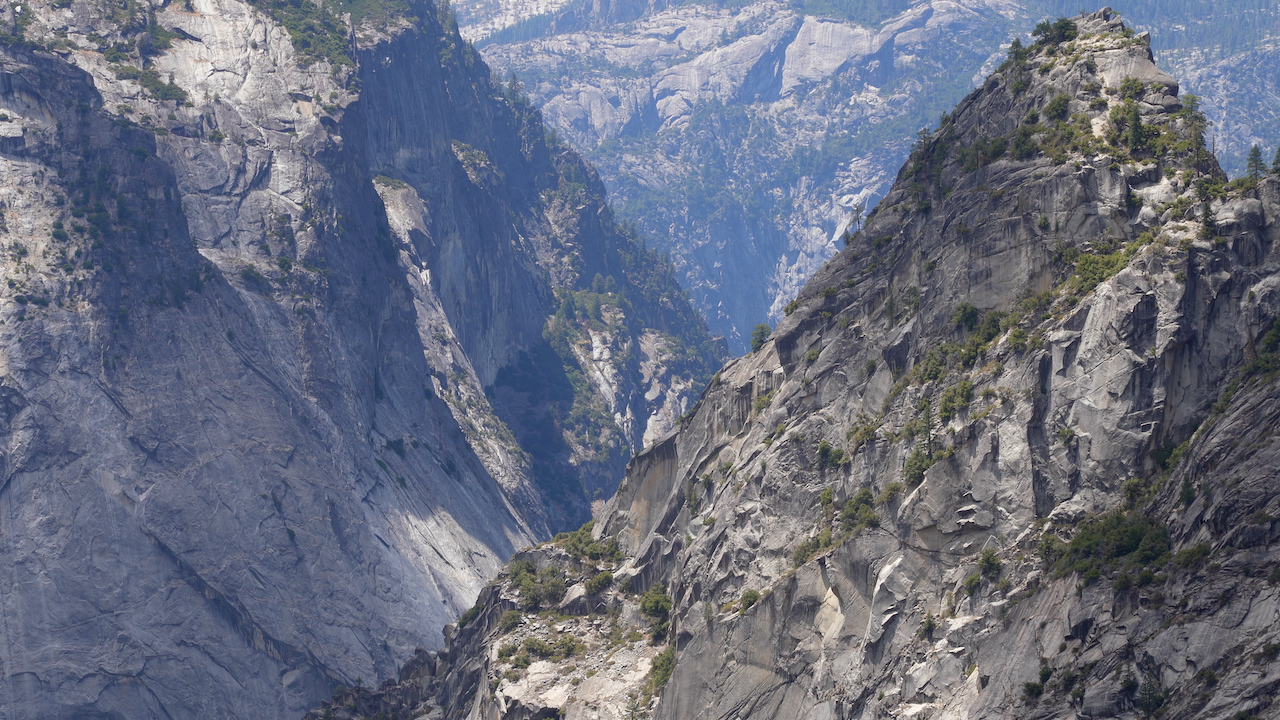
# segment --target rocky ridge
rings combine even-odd
[[[1,717],[296,717],[342,685],[391,677],[417,648],[440,647],[439,628],[457,617],[515,550],[588,518],[592,496],[609,494],[628,456],[685,411],[716,348],[659,256],[613,223],[598,177],[566,147],[551,140],[527,99],[491,82],[488,69],[433,4],[376,6],[340,20],[319,6],[203,0],[165,5],[76,0],[6,5],[0,19],[0,392],[4,397],[0,491]],[[525,397],[542,392],[551,417],[520,414]]]
[[[1280,257],[1280,178],[1229,183],[1204,145],[1205,118],[1152,61],[1147,41],[1105,10],[1043,26],[1035,46],[1014,46],[998,70],[919,141],[886,198],[786,311],[785,318],[756,352],[725,364],[681,428],[632,460],[625,481],[592,526],[522,554],[453,629],[445,652],[420,654],[395,685],[347,694],[310,717],[401,716],[497,718],[700,718],[1267,717],[1275,713],[1280,601],[1275,488]]]
[[[521,3],[457,2],[466,33],[485,34],[501,21],[516,24],[481,41],[482,52],[498,70],[518,75],[557,131],[601,169],[617,207],[677,260],[693,299],[738,353],[747,350],[751,326],[768,318],[772,325],[808,278],[838,250],[839,235],[861,201],[874,202],[888,190],[915,134],[969,92],[1000,62],[1010,36],[1025,37],[1038,20],[1079,9],[1061,0],[860,3],[780,2],[679,4],[645,3],[576,3],[539,15],[521,15]],[[1203,96],[1216,151],[1234,177],[1244,173],[1244,158],[1253,143],[1261,143],[1269,159],[1278,142],[1274,40],[1280,37],[1280,15],[1272,5],[1251,0],[1170,0],[1154,7],[1140,2],[1121,8],[1136,29],[1150,31],[1162,65],[1178,73],[1184,88]]]
[[[864,26],[800,12],[792,3],[769,1],[731,8],[692,4],[671,7],[622,23],[593,23],[524,42],[482,46],[487,60],[503,73],[515,73],[556,130],[602,170],[619,209],[671,253],[695,302],[737,351],[745,350],[750,327],[768,316],[780,317],[783,306],[838,248],[840,234],[857,208],[884,193],[919,118],[934,118],[968,91],[972,77],[999,44],[1016,8],[986,1],[921,3],[880,24]]]

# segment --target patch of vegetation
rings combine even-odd
[[[888,484],[876,498],[876,505],[884,505],[889,503],[903,491],[903,485],[898,482],[892,482]]]
[[[948,422],[960,412],[966,409],[972,400],[973,384],[970,379],[964,378],[958,383],[945,389],[942,394],[939,404],[938,416],[943,423]]]
[[[149,68],[141,69],[128,65],[112,65],[111,69],[118,79],[135,81],[151,94],[156,100],[167,101],[185,102],[188,98],[186,91],[172,82],[164,82],[155,70]]]
[[[742,612],[744,612],[754,605],[759,600],[761,596],[759,591],[752,589],[748,589],[743,592],[740,598],[739,604]]]
[[[857,453],[860,448],[869,442],[873,442],[876,438],[879,427],[878,423],[873,421],[869,418],[862,417],[859,423],[847,431],[846,436],[849,443],[849,452],[851,456]]]
[[[973,573],[966,577],[963,586],[967,595],[974,596],[978,591],[981,585],[982,577],[980,573]]]
[[[826,440],[821,440],[818,447],[819,468],[835,468],[847,464],[851,462],[851,457],[842,449],[832,445]]]
[[[801,542],[793,552],[792,560],[795,566],[801,566],[818,553],[833,546],[835,539],[830,527],[825,527],[815,535]]]
[[[922,623],[921,630],[922,635],[931,640],[937,627],[937,623],[931,612],[926,612],[926,617]]]
[[[526,610],[533,610],[545,605],[553,605],[563,599],[566,589],[563,573],[557,568],[551,567],[536,571],[532,563],[526,560],[521,560],[512,563],[510,567],[510,584],[518,593],[521,607]]]
[[[1118,510],[1083,521],[1071,541],[1065,544],[1050,535],[1042,539],[1040,549],[1042,555],[1053,568],[1056,575],[1061,577],[1074,572],[1080,574],[1086,586],[1099,579],[1104,572],[1116,567],[1151,567],[1163,565],[1169,561],[1170,546],[1167,530],[1161,525],[1133,511],[1125,512]]]
[[[459,629],[464,628],[478,616],[483,608],[481,604],[476,604],[463,613],[459,618],[457,624]]]
[[[402,0],[329,0],[325,2],[313,2],[309,0],[250,0],[252,5],[286,28],[303,67],[322,60],[334,66],[350,66],[354,64],[350,52],[347,28],[342,19],[343,14],[350,13],[352,22],[357,28],[366,23],[382,26],[393,19],[410,16],[409,5]],[[451,16],[447,11],[442,11],[442,21],[447,31]]]
[[[908,488],[914,488],[921,484],[928,469],[936,462],[932,452],[925,444],[919,443],[912,451],[905,462],[902,472],[902,479]]]
[[[1173,561],[1174,566],[1181,569],[1186,569],[1195,570],[1201,567],[1211,554],[1211,546],[1207,543],[1201,543],[1191,547],[1181,550],[1174,556]]]
[[[1075,298],[1080,298],[1091,292],[1100,284],[1116,274],[1127,265],[1129,258],[1123,251],[1104,255],[1086,254],[1080,255],[1075,265],[1075,270],[1068,282],[1069,291]]]
[[[767,323],[759,323],[753,329],[751,339],[751,352],[757,352],[762,349],[773,329]]]
[[[755,401],[753,407],[755,414],[759,413],[770,405],[776,392],[776,390],[759,396]]]
[[[984,549],[981,554],[978,565],[979,569],[983,576],[988,577],[998,577],[1002,568],[1002,563],[998,555],[994,549]]]
[[[663,687],[669,680],[674,670],[675,664],[675,647],[669,645],[664,651],[654,658],[650,670],[649,687],[655,692]]]
[[[614,578],[612,573],[608,571],[602,571],[594,576],[586,582],[585,587],[587,593],[592,595],[597,594],[612,585]]]
[[[875,498],[869,488],[862,488],[854,496],[847,500],[841,512],[841,520],[847,532],[855,533],[869,527],[878,527],[881,519],[874,509]]]
[[[1044,48],[1055,47],[1078,37],[1078,29],[1075,23],[1067,18],[1060,18],[1054,21],[1047,20],[1039,22],[1031,33],[1037,40],[1036,46]]]
[[[673,605],[664,583],[656,583],[648,589],[641,599],[640,606],[640,612],[651,622],[651,637],[655,644],[664,639],[670,626],[669,615]]]
[[[594,520],[587,522],[577,530],[558,534],[553,538],[553,542],[562,547],[571,555],[581,560],[604,561],[617,563],[622,561],[623,555],[618,545],[616,537],[610,537],[597,541],[593,537]]]
[[[501,617],[499,621],[499,627],[501,632],[505,634],[516,628],[519,624],[522,618],[522,614],[516,610],[507,610]]]

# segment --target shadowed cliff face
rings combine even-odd
[[[0,18],[0,389],[0,537],[1,717],[296,717],[343,685],[387,679],[418,649],[440,646],[439,629],[465,608],[516,549],[582,521],[594,492],[611,493],[630,453],[686,410],[703,366],[720,352],[657,257],[613,225],[597,178],[567,148],[547,141],[537,111],[489,82],[488,70],[430,5],[396,10],[362,29],[358,48],[333,24],[331,37],[274,6],[202,0],[167,7],[25,4]],[[547,432],[559,442],[552,486],[521,444],[528,429],[500,403],[490,403],[500,376],[549,341],[559,342],[550,370],[575,380]],[[584,406],[603,419],[589,438],[578,435],[570,412]],[[580,294],[595,310],[556,319],[560,307]]]
[[[680,718],[1109,717],[1158,712],[1176,718],[1273,715],[1277,613],[1273,429],[1280,350],[1278,228],[1280,188],[1275,177],[1229,184],[1203,144],[1204,117],[1152,61],[1148,45],[1105,10],[1044,26],[1034,47],[1015,46],[999,69],[918,142],[883,203],[804,289],[761,350],[725,365],[683,425],[631,461],[626,479],[593,526],[594,544],[573,535],[517,556],[441,654],[421,654],[391,689],[342,697],[363,714],[383,709],[458,717]]]

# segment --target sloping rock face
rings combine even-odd
[[[444,653],[422,655],[398,686],[347,695],[331,714],[397,709],[446,717],[692,718],[1273,717],[1280,645],[1274,436],[1280,344],[1279,180],[1228,184],[1203,142],[1204,116],[1179,100],[1177,82],[1153,64],[1147,44],[1106,10],[1050,25],[1032,48],[1014,47],[1001,68],[918,143],[891,192],[839,255],[814,277],[760,351],[725,365],[681,429],[635,458],[619,491],[593,527],[594,546],[570,535],[523,555],[482,597]],[[554,614],[533,613],[553,577],[569,587]],[[650,655],[644,677],[627,654],[611,673],[613,653]]]
[[[466,607],[516,549],[586,519],[593,489],[607,495],[630,453],[688,409],[696,369],[717,351],[658,256],[614,227],[596,175],[563,146],[547,142],[537,111],[489,82],[488,70],[430,3],[359,25],[359,46],[330,14],[307,19],[230,0],[126,6],[77,1],[9,6],[0,20],[0,239],[3,250],[0,322],[3,469],[0,478],[0,717],[297,717],[343,684],[391,678],[417,648],[440,647],[439,629]],[[557,373],[567,391],[534,428],[560,444],[540,459],[521,448],[530,426],[499,398],[500,378],[549,345],[548,327],[559,348],[515,395],[539,392]],[[568,419],[580,405],[603,417],[585,441]],[[562,470],[558,485],[547,485],[540,461]],[[591,307],[556,317],[572,299]]]

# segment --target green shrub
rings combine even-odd
[[[1078,35],[1078,26],[1068,18],[1061,18],[1051,22],[1047,20],[1039,22],[1031,33],[1037,40],[1037,45],[1044,47],[1051,47],[1075,39]]]
[[[1009,346],[1012,351],[1017,352],[1024,352],[1028,347],[1028,336],[1025,330],[1014,327],[1009,334]]]
[[[1052,99],[1045,107],[1043,114],[1046,119],[1056,121],[1065,120],[1067,116],[1070,99],[1066,94],[1059,94]]]
[[[1169,471],[1176,467],[1189,448],[1190,441],[1189,440],[1181,444],[1177,445],[1170,442],[1152,452],[1151,456],[1153,460],[1162,470]]]
[[[553,648],[552,658],[558,660],[569,658],[582,653],[587,649],[587,646],[570,633],[561,633],[556,639]]]
[[[974,573],[968,576],[967,576],[963,584],[964,589],[969,596],[975,595],[981,584],[982,578],[979,573]]]
[[[464,628],[479,615],[482,609],[482,605],[476,604],[471,607],[460,616],[457,624],[459,629]]]
[[[740,599],[740,607],[742,612],[744,612],[754,605],[759,599],[761,595],[759,591],[752,589],[748,589],[743,592]]]
[[[1077,297],[1082,297],[1092,291],[1097,285],[1113,276],[1125,267],[1128,262],[1128,257],[1122,252],[1103,255],[1081,254],[1076,262],[1075,271],[1068,283],[1071,293]]]
[[[1180,490],[1179,497],[1180,501],[1183,506],[1190,506],[1196,498],[1197,494],[1195,487],[1189,478],[1184,478]]]
[[[1162,565],[1169,560],[1169,543],[1167,530],[1162,526],[1134,512],[1113,511],[1107,514],[1084,521],[1071,541],[1064,546],[1059,542],[1059,556],[1055,564],[1056,573],[1061,576],[1074,572],[1081,574],[1087,585],[1096,580],[1108,568],[1122,563],[1134,567]],[[1042,539],[1042,555],[1046,554],[1045,547],[1046,540]]]
[[[118,79],[135,81],[145,89],[157,100],[183,102],[188,99],[187,93],[180,87],[171,82],[165,83],[154,69],[141,69],[127,65],[112,65],[111,69]]]
[[[316,61],[326,60],[335,66],[352,65],[346,25],[341,15],[350,13],[353,24],[358,28],[364,21],[375,20],[384,26],[387,19],[408,15],[408,5],[400,0],[384,0],[375,3],[364,0],[333,0],[323,3],[282,0],[251,0],[251,4],[268,15],[287,29],[301,64],[307,66]],[[445,42],[450,43],[449,27],[456,27],[448,10],[441,10],[440,19],[446,30]]]
[[[514,629],[518,626],[522,618],[522,614],[516,610],[508,610],[500,617],[499,626],[502,633],[507,633]]]
[[[826,440],[821,440],[818,448],[819,462],[820,468],[837,467],[850,462],[851,458],[847,455],[843,449],[833,446]]]
[[[890,482],[876,499],[876,505],[885,505],[891,501],[903,491],[903,485],[898,482]]]
[[[574,557],[580,559],[588,559],[596,561],[621,562],[623,555],[618,546],[617,539],[613,537],[603,538],[599,541],[593,540],[594,519],[586,523],[576,531],[557,534],[552,541],[564,548]]]
[[[939,404],[939,419],[943,422],[948,422],[960,412],[968,407],[972,399],[973,384],[970,379],[964,378],[957,384],[947,388],[943,392]]]
[[[768,407],[772,401],[776,391],[771,391],[758,397],[754,403],[754,412],[758,414],[764,409]]]
[[[979,568],[982,575],[989,577],[995,577],[999,575],[1002,567],[1002,563],[994,549],[984,549],[979,560]]]
[[[585,588],[588,594],[596,594],[609,587],[612,583],[614,579],[612,573],[607,571],[602,571],[594,576],[585,584]]]
[[[848,528],[853,528],[861,523],[863,508],[870,509],[874,502],[874,496],[869,488],[862,488],[854,496],[847,500],[841,513],[841,519]],[[878,515],[876,520],[878,524]]]
[[[981,317],[980,312],[977,307],[970,303],[964,302],[956,306],[953,311],[952,322],[958,328],[965,329],[971,331],[977,326]]]
[[[555,651],[553,647],[541,638],[537,637],[527,637],[523,643],[523,648],[534,655],[544,658],[552,656]]]
[[[651,666],[650,675],[650,682],[651,688],[655,691],[662,688],[669,680],[673,672],[675,664],[675,659],[674,654],[675,650],[674,646],[668,646],[664,651],[654,658]]]
[[[768,324],[762,323],[755,326],[752,331],[751,344],[752,352],[757,352],[762,349],[768,338],[772,330]]]
[[[672,608],[672,600],[666,591],[664,583],[657,583],[649,588],[642,597],[640,607],[641,613],[652,620],[666,620]]]
[[[916,446],[905,462],[902,473],[903,482],[909,487],[913,488],[921,484],[927,471],[935,462],[933,456],[924,445],[920,444]]]
[[[1174,565],[1179,568],[1195,570],[1202,566],[1205,560],[1207,560],[1211,553],[1211,546],[1207,543],[1201,543],[1192,547],[1181,550],[1174,556]]]

